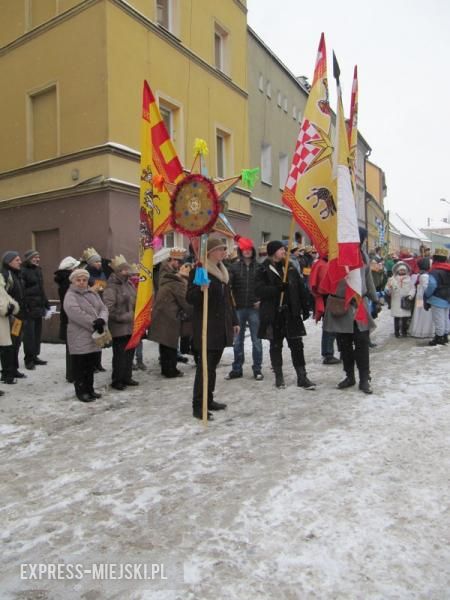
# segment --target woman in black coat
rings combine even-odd
[[[307,334],[302,320],[309,318],[310,304],[310,295],[294,265],[288,263],[287,281],[283,282],[284,267],[286,250],[280,241],[270,241],[267,246],[268,257],[261,266],[256,275],[255,292],[261,301],[260,308],[260,326],[258,336],[262,339],[270,339],[270,354],[271,362],[275,375],[275,383],[278,388],[285,388],[282,366],[282,357],[283,339],[286,338],[291,352],[292,362],[297,374],[297,385],[306,389],[315,389],[315,384],[308,379],[306,372],[302,337]],[[283,291],[283,299],[280,306],[280,299]]]
[[[216,368],[220,361],[224,348],[233,345],[234,336],[239,332],[239,322],[232,301],[229,283],[229,274],[222,261],[226,252],[226,246],[217,239],[208,239],[206,267],[210,281],[208,293],[207,361],[208,377],[208,410],[218,410],[225,409],[227,405],[213,401],[216,377]],[[193,342],[194,350],[199,354],[193,390],[193,416],[202,420],[202,382],[203,378],[202,355],[203,292],[200,286],[194,284],[195,269],[190,274],[186,300],[193,305]],[[212,414],[208,412],[208,420],[212,418]]]

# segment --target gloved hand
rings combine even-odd
[[[310,317],[310,313],[309,310],[304,310],[302,314],[302,318],[304,322],[306,320]]]
[[[104,329],[105,323],[104,319],[100,318],[97,318],[93,323],[93,325],[94,331],[98,332],[100,334],[104,333]]]
[[[7,308],[6,315],[7,316],[9,316],[13,314],[15,307],[12,303],[9,303]]]

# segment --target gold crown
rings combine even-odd
[[[447,249],[445,248],[436,248],[433,253],[433,255],[443,257],[448,258],[449,253]]]
[[[87,247],[83,252],[81,256],[81,260],[84,262],[88,262],[89,259],[93,256],[100,256],[99,252],[98,252],[92,247]]]
[[[116,255],[110,262],[111,267],[113,270],[117,270],[121,268],[119,267],[126,266],[130,266],[124,255],[120,254],[121,255]]]
[[[186,252],[187,252],[185,248],[178,247],[174,247],[170,249],[170,251],[169,258],[173,259],[182,260],[185,258]]]

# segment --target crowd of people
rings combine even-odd
[[[327,257],[318,255],[314,248],[273,240],[257,252],[251,239],[240,238],[234,255],[228,255],[226,243],[211,236],[207,244],[206,268],[209,283],[196,284],[195,258],[183,248],[164,249],[164,256],[154,273],[155,293],[151,325],[145,336],[159,345],[159,359],[162,377],[173,378],[184,376],[176,364],[189,360],[184,354],[192,354],[196,365],[192,399],[193,416],[202,419],[203,376],[202,331],[205,286],[208,290],[207,333],[208,419],[213,419],[212,411],[224,410],[227,405],[214,399],[217,368],[225,348],[233,346],[234,360],[226,381],[243,378],[245,331],[249,328],[252,347],[252,371],[255,382],[264,380],[262,339],[269,340],[270,363],[276,388],[285,388],[282,348],[286,339],[299,387],[309,391],[316,389],[316,384],[309,379],[306,368],[303,339],[306,334],[304,321],[313,315],[316,321],[322,321],[321,361],[326,365],[342,364],[345,376],[336,386],[342,390],[356,385],[356,372],[359,378],[359,389],[365,394],[372,394],[369,349],[372,345],[370,334],[382,305],[387,303],[393,319],[395,337],[429,338],[431,347],[448,344],[450,296],[450,266],[446,248],[438,248],[419,257],[404,253],[383,257],[380,247],[367,255],[365,248],[367,232],[360,227],[362,299],[364,311],[356,300],[346,301],[346,285],[344,279],[330,292]],[[59,337],[66,345],[66,380],[74,385],[76,397],[84,403],[102,397],[94,388],[94,373],[106,370],[102,363],[102,348],[112,345],[111,387],[119,392],[140,384],[133,377],[133,369],[146,369],[142,353],[142,340],[136,349],[128,347],[133,328],[139,269],[120,254],[107,261],[92,247],[85,249],[79,259],[69,256],[62,260],[54,276],[60,299]],[[2,382],[13,385],[26,376],[19,368],[19,352],[23,343],[24,365],[29,371],[46,364],[40,357],[42,322],[56,313],[46,297],[38,250],[29,250],[21,257],[17,251],[7,250],[2,257],[0,280],[0,346]]]

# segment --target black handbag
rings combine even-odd
[[[400,300],[400,305],[402,309],[407,311],[411,311],[413,307],[413,299],[412,299],[407,296],[403,296]]]

